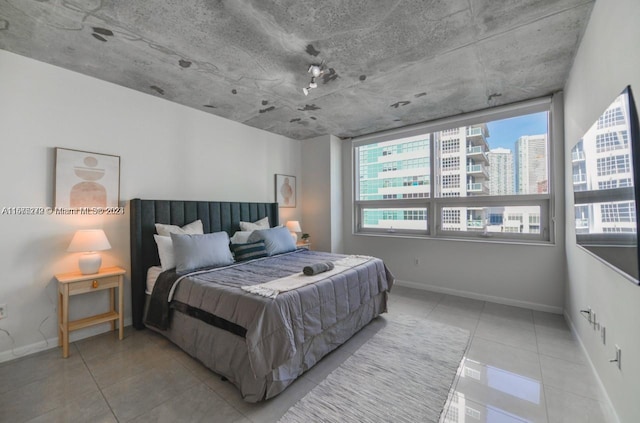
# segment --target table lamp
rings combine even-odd
[[[286,226],[289,230],[293,239],[297,244],[297,232],[302,232],[299,222],[300,221],[287,221]]]
[[[96,252],[112,248],[103,230],[99,229],[91,229],[89,230],[77,230],[67,250],[69,252],[83,252],[79,259],[79,267],[82,274],[91,274],[98,273],[102,260],[100,254]]]

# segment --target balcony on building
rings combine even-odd
[[[588,229],[589,227],[589,222],[588,218],[576,218],[575,221],[575,227],[577,230],[580,229]]]
[[[484,221],[482,220],[467,220],[467,228],[470,230],[483,230],[484,228]]]
[[[489,173],[487,167],[483,164],[477,164],[473,163],[467,165],[467,174],[471,174],[475,176],[482,176],[486,178],[489,178]]]
[[[470,146],[479,146],[484,147],[484,151],[489,151],[489,146],[486,139],[488,136],[488,130],[485,124],[477,126],[467,127],[466,131],[467,145]]]
[[[577,162],[586,160],[585,159],[585,155],[584,151],[572,151],[571,156],[572,154],[572,162]]]
[[[467,156],[471,159],[476,163],[478,162],[482,162],[489,165],[488,156],[487,158],[486,148],[481,146],[468,146],[466,150]]]
[[[486,219],[486,210],[483,206],[478,208],[468,208],[466,212],[466,225],[468,231],[479,231],[484,230]]]
[[[572,176],[574,185],[583,184],[587,182],[587,175],[583,173],[579,173],[581,174],[575,174]]]
[[[489,193],[489,187],[486,183],[478,182],[467,183],[467,193],[469,194],[480,195],[488,195]]]

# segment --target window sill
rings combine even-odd
[[[549,241],[531,240],[512,240],[488,237],[471,237],[467,238],[445,237],[435,237],[427,235],[420,235],[401,233],[380,233],[358,232],[353,232],[352,235],[357,236],[385,238],[394,238],[411,239],[436,241],[466,242],[470,243],[518,245],[531,246],[554,247],[557,245],[553,242]]]

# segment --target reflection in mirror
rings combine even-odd
[[[576,239],[579,245],[614,267],[636,283],[639,283],[639,263],[637,239],[638,204],[639,196],[640,161],[638,119],[631,87],[627,87],[608,107],[572,149],[572,173],[573,177]]]

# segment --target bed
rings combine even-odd
[[[168,320],[161,326],[149,316],[155,314],[153,304],[169,303],[158,299],[158,288],[153,288],[154,298],[147,294],[147,270],[159,264],[158,250],[154,238],[156,223],[183,226],[200,219],[205,233],[225,232],[232,236],[240,227],[240,221],[251,222],[267,217],[271,228],[279,223],[278,203],[173,201],[132,199],[130,203],[132,316],[134,328],[141,329],[147,327],[160,333],[212,370],[236,385],[247,402],[256,402],[270,398],[281,392],[299,376],[387,309],[387,297],[394,278],[379,258],[345,256],[302,249],[240,263],[235,263],[207,271],[178,276],[169,271],[161,273],[157,280],[172,286],[170,306],[165,314]],[[336,263],[336,268],[311,283],[270,296],[256,293],[275,282],[291,282],[304,266],[329,262]]]

